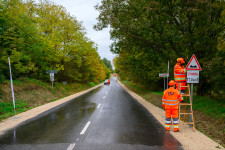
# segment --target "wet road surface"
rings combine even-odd
[[[164,127],[140,104],[125,91],[116,80],[116,78],[112,78],[110,86],[102,86],[88,93],[48,111],[34,118],[7,132],[7,133],[0,137],[0,150],[30,150],[34,149],[51,150],[88,150],[86,149],[95,150],[123,150],[154,149],[171,150],[182,149],[181,144],[168,133],[164,131]]]

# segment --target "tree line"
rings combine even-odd
[[[101,13],[98,18],[98,22],[95,26],[95,30],[101,30],[110,25],[111,31],[111,38],[114,42],[111,46],[111,51],[116,54],[120,54],[114,60],[115,69],[119,74],[121,78],[125,78],[144,85],[155,90],[161,88],[162,83],[162,79],[158,77],[160,73],[167,72],[168,60],[170,64],[170,79],[173,79],[173,68],[176,63],[176,59],[180,57],[184,58],[187,64],[192,55],[195,54],[202,68],[200,75],[200,81],[197,87],[197,94],[202,95],[213,94],[219,96],[224,95],[225,89],[224,81],[225,65],[225,2],[220,0],[178,0],[174,1],[170,0],[129,0],[102,0],[101,4],[96,5],[96,9]]]
[[[46,74],[46,70],[58,70],[57,79],[58,81],[79,82],[98,82],[104,80],[111,70],[107,67],[101,59],[97,51],[97,45],[86,36],[85,30],[81,23],[77,21],[76,17],[69,14],[64,7],[61,6],[47,0],[42,0],[38,3],[36,3],[32,0],[22,1],[24,0],[2,0],[0,4],[0,83],[9,78],[8,57],[10,57],[11,61],[13,76],[14,79],[23,76],[48,81],[50,76]]]

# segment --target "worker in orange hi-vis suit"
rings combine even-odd
[[[180,100],[181,102],[182,96],[178,90],[176,89],[175,88],[175,83],[172,79],[169,83],[170,89],[169,87],[166,91],[165,89],[162,100],[162,105],[165,110],[166,120],[165,124],[165,128],[168,132],[170,130],[171,122],[171,115],[173,119],[174,130],[175,132],[179,131],[178,124],[178,107]]]
[[[184,66],[183,66],[185,62],[183,58],[178,58],[177,61],[177,63],[174,68],[174,79],[176,83],[176,88],[181,91],[181,94],[184,94],[185,92],[185,87],[180,87],[180,85],[182,86],[186,86],[186,72],[187,72]]]
[[[108,78],[108,86],[110,84],[110,80]]]

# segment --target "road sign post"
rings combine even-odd
[[[169,73],[161,73],[160,72],[159,77],[163,77],[164,79],[164,92],[165,90],[165,78],[167,77],[168,78],[169,77]],[[168,84],[168,83],[167,82],[167,84]],[[168,85],[167,86],[168,88]]]
[[[57,71],[58,70],[47,70],[46,73],[50,75],[50,81],[52,81],[52,87],[53,89],[54,76],[55,73],[56,75]]]
[[[187,73],[187,83],[191,83],[191,92],[190,90],[191,98],[191,106],[193,103],[193,83],[199,83],[199,71],[201,71],[202,70],[200,64],[199,64],[197,59],[195,55],[193,54],[186,67]],[[192,118],[190,114],[190,123],[192,120]],[[188,126],[191,127],[191,125]],[[191,110],[190,111],[191,113]]]
[[[14,95],[13,84],[12,75],[11,71],[11,67],[10,58],[8,57],[9,66],[10,74],[11,88],[13,101],[14,109],[15,116],[16,115],[16,111],[15,108],[16,110],[15,101]]]
[[[168,86],[169,80],[168,82],[169,72],[169,60],[168,62],[168,66],[167,75],[168,73],[167,80],[167,88],[168,90]]]

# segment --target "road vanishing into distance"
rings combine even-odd
[[[39,115],[33,119],[29,120],[13,129],[10,130],[0,137],[0,150],[143,150],[154,149],[171,150],[182,149],[181,144],[168,132],[164,131],[164,127],[140,104],[125,91],[117,81],[115,77],[111,79],[111,85],[103,85],[92,91],[46,112]]]

